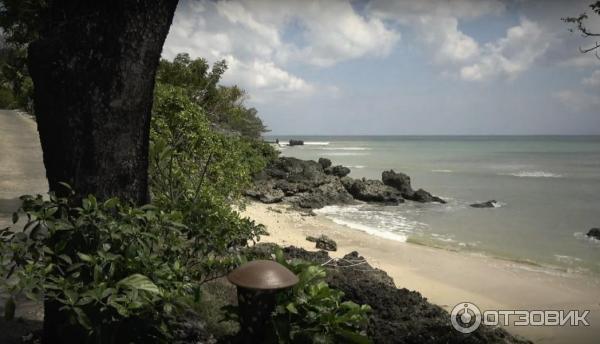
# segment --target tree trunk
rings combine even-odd
[[[39,39],[29,46],[28,67],[34,83],[34,104],[46,172],[51,191],[61,193],[60,181],[71,185],[79,197],[94,193],[99,199],[115,196],[141,204],[148,202],[148,158],[149,130],[155,75],[163,44],[171,24],[178,0],[62,0],[50,1],[48,12],[43,15],[44,23]],[[83,341],[81,333],[60,331],[68,321],[52,302],[45,301],[44,343],[77,343]]]
[[[101,199],[116,196],[141,204],[148,202],[148,186],[147,182],[149,129],[155,74],[162,48],[172,20],[177,0],[138,0],[66,1],[56,0],[51,2],[39,39],[30,45],[28,66],[34,83],[34,102],[47,176],[51,191],[60,191],[59,181],[69,183],[80,197],[92,193]]]

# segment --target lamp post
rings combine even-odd
[[[239,314],[240,318],[241,334],[242,341],[249,343],[260,343],[265,339],[266,331],[268,327],[270,317],[276,306],[276,295],[278,291],[291,287],[299,282],[298,277],[288,269],[279,263],[269,260],[256,260],[247,263],[232,271],[227,277],[230,282],[237,286]]]

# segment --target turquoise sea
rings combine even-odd
[[[281,155],[315,160],[321,157],[330,158],[333,163],[351,167],[351,177],[380,179],[382,170],[391,169],[411,175],[413,188],[423,188],[447,200],[448,204],[421,204],[408,201],[398,206],[383,206],[368,204],[326,207],[318,211],[338,223],[390,239],[474,254],[480,254],[523,263],[529,267],[557,273],[578,272],[600,275],[600,241],[587,238],[585,234],[591,227],[600,227],[600,136],[293,136],[268,136],[269,140],[279,139],[283,143],[291,138],[305,140],[305,146],[281,146]],[[500,207],[486,209],[471,208],[468,204],[495,199]]]

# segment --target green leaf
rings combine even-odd
[[[370,344],[373,342],[366,336],[362,335],[359,333],[354,332],[341,328],[340,328],[336,330],[337,334],[345,339],[344,343],[361,344]]]
[[[92,328],[92,324],[89,318],[82,309],[78,307],[74,307],[73,310],[76,314],[78,323],[84,327],[85,329],[89,330]]]
[[[118,198],[111,198],[107,200],[103,203],[104,208],[111,209],[115,207],[119,202]]]
[[[13,319],[15,314],[16,305],[14,300],[11,296],[6,300],[5,305],[4,316],[6,321],[9,321]]]
[[[19,218],[18,212],[14,212],[12,215],[12,223],[15,224],[18,222]]]
[[[161,293],[158,287],[147,277],[143,275],[139,274],[133,274],[119,281],[117,285],[121,286],[125,286],[130,288],[134,288],[139,290],[143,290],[155,294],[160,295]]]
[[[91,263],[93,262],[93,258],[89,255],[78,252],[77,254],[80,259],[85,262]]]
[[[286,308],[289,312],[294,314],[298,314],[298,311],[294,304],[295,303],[290,302],[286,307]]]

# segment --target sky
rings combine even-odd
[[[169,60],[182,51],[211,61],[226,60],[229,65],[222,84],[242,86],[248,93],[247,104],[256,108],[273,135],[451,135],[600,134],[600,60],[592,54],[581,54],[578,48],[592,45],[594,41],[568,30],[569,26],[559,19],[565,16],[576,16],[587,11],[590,16],[587,27],[600,33],[600,17],[592,13],[588,6],[593,1],[515,0],[395,0],[348,1],[344,0],[254,0],[222,1],[180,0],[162,55]]]

